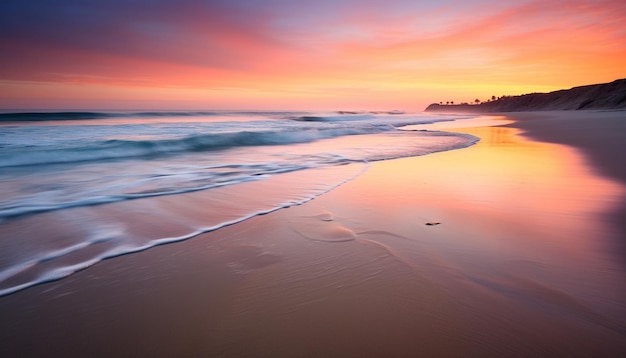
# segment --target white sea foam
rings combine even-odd
[[[36,284],[59,279],[108,258],[147,249],[153,246],[183,240],[283,208],[304,203],[342,184],[361,173],[371,161],[419,155],[465,147],[478,140],[472,136],[439,132],[415,132],[396,130],[400,126],[449,120],[460,117],[364,113],[227,113],[199,112],[178,114],[145,112],[128,114],[31,114],[13,118],[5,114],[0,121],[0,150],[0,240],[11,250],[0,253],[0,295],[5,295]],[[136,118],[149,118],[137,123]]]

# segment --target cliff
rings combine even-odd
[[[553,110],[609,109],[626,109],[626,79],[620,79],[609,83],[582,86],[546,93],[534,93],[516,96],[508,96],[493,101],[476,104],[445,105],[435,103],[428,106],[424,111],[457,112],[476,112],[480,113],[499,112],[511,112]]]

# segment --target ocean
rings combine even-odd
[[[72,112],[0,113],[0,297],[40,283],[61,279],[105,259],[140,251],[156,246],[187,239],[281,209],[307,202],[351,180],[367,170],[369,162],[421,155],[466,147],[476,143],[479,138],[466,134],[417,129],[413,125],[464,119],[468,116],[390,112],[191,112],[162,111],[158,112]]]

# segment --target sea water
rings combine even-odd
[[[462,116],[388,112],[103,112],[0,113],[0,296],[40,283],[59,279],[108,258],[139,251],[158,245],[183,240],[277,210],[304,203],[335,188],[364,172],[372,161],[422,155],[470,146],[478,139],[466,134],[407,129],[412,125],[462,119]]]

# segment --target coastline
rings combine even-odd
[[[584,118],[570,127],[572,135],[559,135],[570,112],[504,114],[517,122],[498,127],[471,127],[454,129],[483,138],[477,145],[464,149],[374,163],[366,174],[308,203],[255,218],[186,241],[108,260],[60,281],[42,285],[0,298],[0,354],[8,356],[78,355],[101,356],[321,356],[413,356],[417,354],[450,357],[473,356],[618,356],[626,351],[625,273],[612,247],[622,230],[601,219],[623,203],[626,180],[614,175],[612,180],[595,174],[595,169],[607,174],[621,163],[602,148],[602,136],[619,135],[614,118],[598,129]],[[585,139],[590,128],[596,129],[594,145],[574,143],[574,134]],[[583,151],[545,141],[582,145]]]

